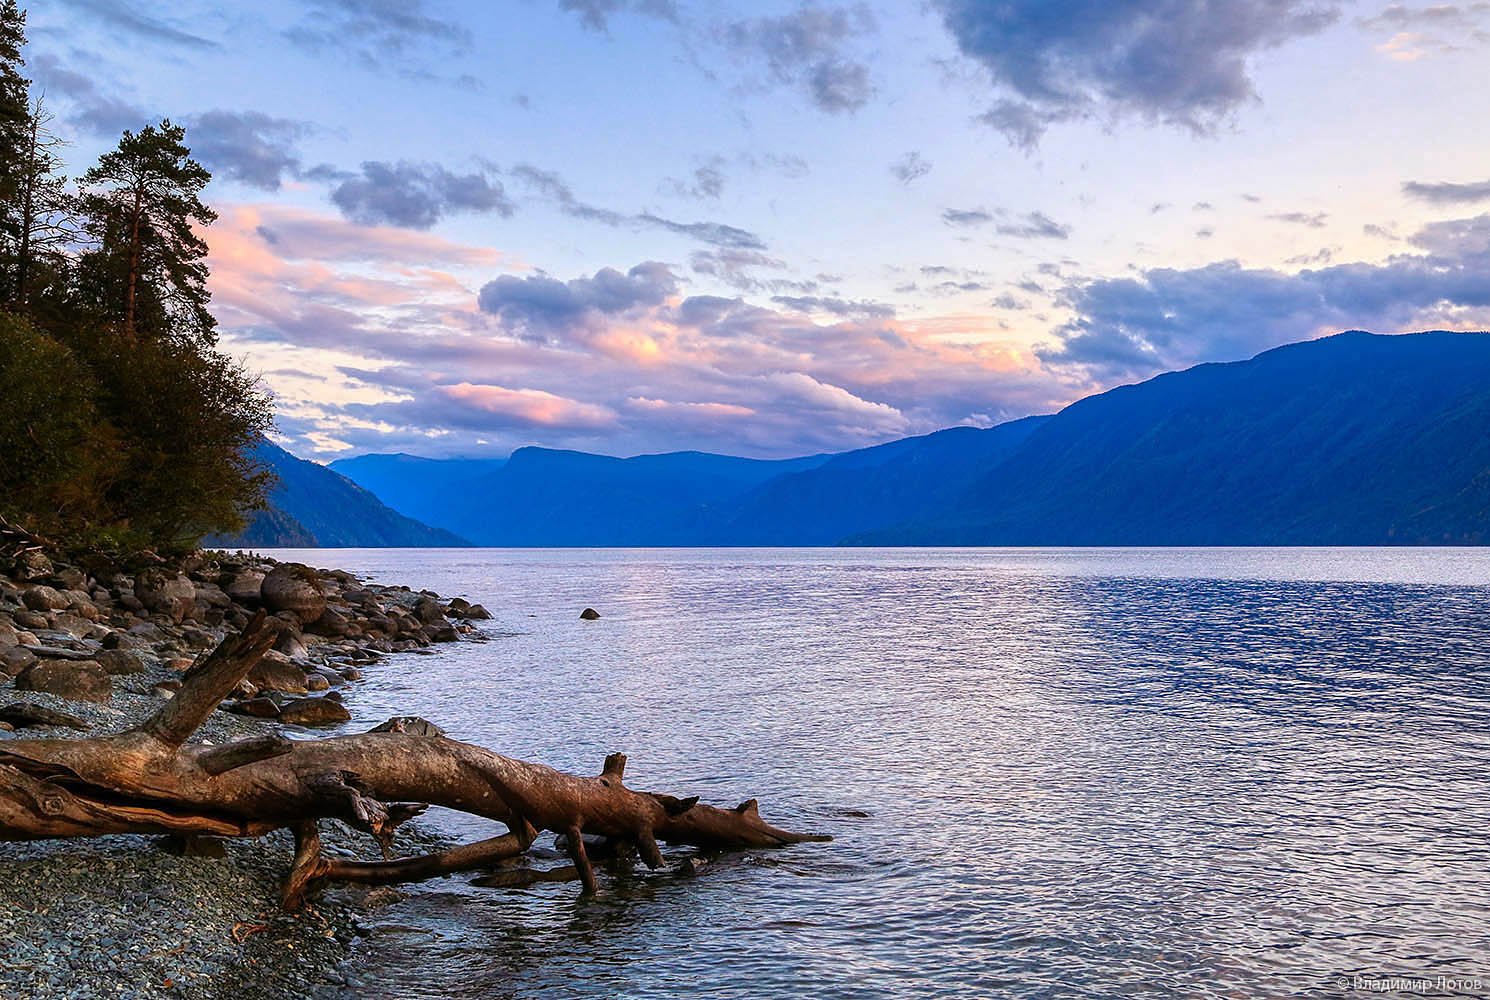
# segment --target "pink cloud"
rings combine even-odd
[[[437,391],[450,399],[487,413],[520,420],[527,423],[553,428],[592,428],[608,426],[616,422],[616,413],[607,407],[585,403],[540,390],[526,389],[512,389],[500,386],[464,382],[453,385],[440,386]]]

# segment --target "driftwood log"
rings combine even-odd
[[[596,777],[576,776],[437,735],[392,730],[300,742],[272,735],[219,746],[187,744],[187,740],[273,644],[276,635],[261,612],[184,676],[181,690],[140,726],[116,735],[85,739],[22,739],[0,743],[0,840],[86,837],[124,833],[253,838],[284,827],[293,831],[298,849],[282,893],[286,909],[298,909],[312,890],[329,881],[390,884],[491,867],[526,852],[541,831],[559,832],[586,894],[597,889],[584,835],[631,847],[650,868],[663,865],[658,841],[721,850],[779,846],[829,838],[780,830],[761,819],[754,799],[727,810],[664,794],[635,791],[623,785],[625,755],[611,754]],[[508,833],[427,856],[389,859],[394,830],[432,804],[499,821]],[[329,858],[322,852],[318,823],[335,818],[369,834],[381,845],[386,860],[366,863]]]

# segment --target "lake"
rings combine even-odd
[[[483,602],[495,616],[481,641],[373,665],[348,699],[360,729],[397,713],[427,716],[456,737],[581,773],[597,773],[608,751],[629,753],[628,783],[730,805],[753,796],[778,824],[833,834],[835,841],[732,857],[689,880],[665,874],[603,877],[599,899],[580,901],[576,884],[488,891],[457,877],[416,886],[377,913],[352,975],[359,997],[711,997],[1256,996],[1368,994],[1389,978],[1428,979],[1431,993],[1490,991],[1490,550],[725,550],[326,550],[272,553]],[[462,838],[491,836],[492,825],[443,813],[432,821]],[[578,620],[586,605],[602,611],[600,622]]]

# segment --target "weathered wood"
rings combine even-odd
[[[252,837],[287,827],[296,833],[296,857],[283,888],[283,904],[293,910],[324,882],[395,883],[490,867],[525,853],[541,831],[561,832],[586,896],[599,890],[583,837],[600,836],[636,852],[650,868],[664,865],[657,841],[716,849],[772,847],[828,838],[782,830],[763,821],[753,799],[730,811],[699,804],[697,799],[631,790],[624,785],[625,755],[610,754],[597,777],[576,776],[451,739],[423,720],[404,720],[365,734],[296,742],[272,735],[221,746],[189,745],[188,738],[274,643],[275,629],[261,612],[184,676],[181,690],[146,722],[126,733],[89,739],[21,739],[0,743],[0,839],[34,839],[127,833]],[[399,826],[431,805],[451,808],[505,824],[507,834],[420,857],[390,859],[392,837]],[[333,817],[371,835],[384,850],[382,862],[356,862],[325,858],[316,822]]]

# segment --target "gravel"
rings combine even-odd
[[[285,915],[277,895],[293,856],[291,835],[282,831],[260,839],[224,842],[223,858],[172,854],[163,838],[136,836],[29,842],[0,842],[0,1000],[92,1000],[96,998],[324,998],[355,995],[343,968],[360,920],[389,889],[330,888],[299,914]],[[164,704],[156,685],[182,676],[169,667],[170,644],[190,628],[174,628],[157,616],[165,633],[142,673],[113,677],[113,698],[106,704],[69,700],[51,694],[17,689],[0,674],[0,707],[22,701],[70,714],[89,724],[86,732],[47,726],[0,733],[0,749],[13,739],[95,737],[128,729]],[[271,732],[304,737],[308,732],[218,710],[197,732],[192,740],[217,744]],[[321,823],[325,848],[332,853],[371,859],[380,856],[369,838],[332,821]],[[448,845],[412,823],[400,828],[398,852],[421,853]],[[381,600],[412,605],[423,596],[398,588],[375,588]],[[63,634],[44,631],[40,639],[87,649],[97,648]],[[19,604],[0,595],[6,624]],[[383,641],[381,652],[395,652],[414,644]]]

